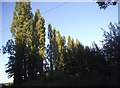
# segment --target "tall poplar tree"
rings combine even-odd
[[[33,35],[36,35],[34,45],[35,43],[36,53],[36,57],[35,57],[37,60],[37,65],[36,63],[37,69],[36,67],[37,73],[38,76],[42,74],[43,72],[43,61],[45,58],[45,54],[46,56],[45,51],[45,29],[44,24],[45,26],[45,21],[43,17],[41,16],[40,11],[38,8],[36,11],[34,21],[35,19],[35,27],[34,32],[35,34]]]
[[[52,47],[52,25],[50,23],[48,26],[48,34],[49,44],[47,46],[47,59],[49,60],[50,64],[50,70],[53,71],[53,63],[52,50],[53,52]]]
[[[56,38],[58,45],[58,57],[59,55],[58,60],[58,69],[62,71],[63,71],[64,62],[64,58],[65,48],[65,42],[66,44],[65,36],[61,36],[60,32],[58,30],[57,35],[57,40]]]
[[[53,57],[52,55],[53,59],[53,65],[55,70],[58,70],[58,64],[59,54],[58,49],[58,45],[56,37],[57,37],[57,32],[55,28],[53,28],[52,31],[52,49]]]
[[[27,76],[26,71],[27,73],[26,64],[26,58],[27,60],[26,53],[27,55],[26,48],[26,44],[27,32],[29,29],[29,24],[31,17],[31,11],[30,2],[28,1],[24,2],[16,2],[15,10],[14,11],[14,15],[11,28],[11,32],[15,41],[15,53],[16,51],[15,56],[15,74],[16,74],[14,78],[14,81],[17,82],[23,82],[21,81],[26,80]]]

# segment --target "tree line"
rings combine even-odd
[[[95,83],[97,78],[98,83],[103,82],[105,79],[107,84],[109,81],[114,80],[116,84],[120,78],[119,75],[120,71],[120,27],[116,24],[114,24],[110,23],[109,27],[110,31],[108,32],[107,32],[103,30],[104,34],[104,38],[102,42],[103,47],[101,48],[100,49],[94,41],[92,47],[84,46],[78,39],[74,40],[75,39],[70,36],[66,39],[66,37],[64,36],[50,24],[49,23],[48,28],[45,28],[45,20],[43,16],[41,16],[40,11],[39,9],[36,10],[35,15],[31,12],[31,9],[30,2],[16,2],[15,8],[13,14],[13,19],[11,27],[11,32],[13,37],[14,38],[7,41],[5,46],[2,47],[3,54],[8,53],[9,55],[9,60],[7,64],[6,63],[7,68],[6,71],[8,74],[8,78],[13,77],[14,79],[14,84],[26,82],[30,80],[34,80],[39,79],[43,81],[61,81],[59,82],[65,81],[80,82],[80,79],[85,80],[96,80],[94,81]],[[47,44],[46,43],[46,35],[48,39],[49,40]],[[47,34],[46,32],[47,29]]]

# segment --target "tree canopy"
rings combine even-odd
[[[109,6],[112,5],[110,6],[114,6],[118,4],[119,2],[119,0],[97,0],[97,2],[96,2],[100,8],[101,9],[105,9]]]
[[[13,77],[14,79],[14,84],[17,85],[20,83],[28,82],[31,80],[39,80],[39,83],[42,85],[43,82],[48,83],[55,83],[59,85],[67,85],[67,83],[81,85],[113,85],[111,84],[119,85],[118,81],[120,80],[119,74],[120,74],[120,41],[120,27],[116,24],[114,24],[110,23],[109,28],[110,32],[103,31],[104,33],[104,39],[101,41],[104,47],[100,48],[94,41],[92,47],[85,46],[77,39],[75,39],[70,36],[66,37],[59,32],[61,31],[59,31],[50,24],[49,23],[48,28],[45,28],[45,20],[43,16],[41,14],[39,9],[36,10],[35,15],[32,13],[31,8],[30,2],[16,2],[15,8],[13,14],[13,18],[11,28],[10,30],[14,38],[7,41],[5,46],[2,47],[3,54],[8,53],[9,55],[9,60],[7,64],[5,65],[7,66],[6,73],[8,73],[8,78]],[[46,35],[48,35],[48,43],[46,43]],[[47,34],[46,32],[47,29]]]

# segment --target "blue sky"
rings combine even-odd
[[[40,9],[42,15],[45,19],[45,24],[46,28],[49,23],[51,23],[53,27],[60,31],[61,34],[66,36],[67,37],[69,35],[75,39],[77,38],[83,45],[87,46],[91,46],[94,40],[101,48],[101,45],[100,40],[104,39],[103,38],[102,35],[103,33],[101,29],[102,28],[106,30],[108,30],[109,21],[110,22],[118,22],[118,6],[111,6],[109,7],[105,10],[100,10],[95,2],[74,2],[67,3],[61,6],[50,11],[49,9],[59,6],[61,4],[63,4],[63,2],[48,2],[33,2],[31,3],[32,11],[34,14],[37,8]],[[2,26],[0,22],[0,28],[3,30],[0,30],[0,42],[0,46],[5,45],[8,39],[12,38],[10,31],[10,27],[12,22],[13,17],[13,13],[15,4],[14,2],[2,2],[2,4],[0,3],[1,14],[0,15],[0,20],[2,17]],[[10,82],[13,80],[11,79],[8,80],[7,75],[5,72],[5,64],[7,63],[8,59],[8,55],[2,55],[0,52],[0,83],[9,82]]]

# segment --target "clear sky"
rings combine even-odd
[[[72,2],[64,4],[63,4],[65,2],[33,2],[31,3],[32,11],[34,14],[37,8],[40,9],[42,17],[43,15],[45,19],[45,26],[47,29],[47,25],[50,23],[51,23],[53,27],[60,31],[61,34],[66,36],[67,37],[69,35],[75,39],[77,38],[83,45],[87,46],[91,46],[94,40],[101,48],[101,45],[100,40],[104,39],[103,38],[102,35],[103,33],[101,29],[102,28],[106,30],[108,30],[109,21],[110,22],[118,22],[118,6],[111,6],[109,7],[105,10],[100,10],[98,6],[95,2]],[[10,31],[10,29],[13,17],[13,13],[15,4],[14,2],[3,2],[1,3],[0,4],[0,10],[1,8],[0,18],[1,20],[2,19],[2,24],[1,26],[1,21],[0,19],[0,41],[3,41],[1,42],[0,43],[0,47],[6,44],[7,40],[12,38]],[[9,82],[10,82],[13,80],[12,78],[8,80],[7,75],[5,72],[5,65],[8,61],[8,55],[2,55],[0,52],[0,83]]]

